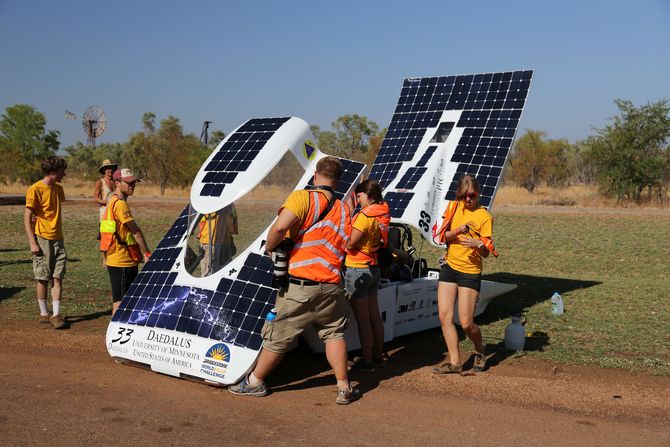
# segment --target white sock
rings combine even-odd
[[[352,388],[349,381],[347,380],[337,380],[337,385],[339,390],[340,389],[350,391],[352,390]]]
[[[60,313],[60,301],[52,301],[53,315],[59,315]]]
[[[40,314],[43,316],[47,316],[48,314],[48,310],[47,301],[45,300],[39,300],[38,298],[38,303],[40,310]]]
[[[263,381],[259,379],[254,375],[253,371],[249,376],[249,385],[253,387],[257,385]]]

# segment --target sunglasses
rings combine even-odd
[[[478,193],[476,192],[471,192],[473,193],[468,193],[464,194],[464,198],[469,199],[474,199],[478,197]]]

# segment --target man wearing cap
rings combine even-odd
[[[112,289],[112,315],[116,312],[124,296],[138,273],[138,266],[141,261],[147,262],[151,254],[149,250],[142,232],[133,217],[126,201],[129,196],[133,195],[136,184],[139,180],[135,176],[132,170],[125,168],[114,171],[113,176],[115,188],[102,217],[100,227],[101,236],[100,249],[104,254]]]
[[[112,176],[117,167],[117,163],[112,163],[109,159],[105,159],[99,169],[99,173],[103,176],[96,181],[94,194],[93,198],[95,203],[99,205],[99,222],[101,221],[107,204],[113,193],[115,188],[114,182]],[[103,253],[102,260],[102,265],[105,266],[105,258]],[[100,233],[98,232],[97,240],[100,241]]]

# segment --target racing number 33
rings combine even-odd
[[[120,327],[118,332],[118,336],[117,338],[112,340],[112,344],[113,343],[119,342],[119,344],[123,344],[127,343],[130,339],[131,335],[134,331],[133,329]]]
[[[424,232],[428,232],[430,228],[431,216],[425,211],[421,211],[420,216],[418,223],[419,228],[423,230]]]

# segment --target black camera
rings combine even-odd
[[[272,260],[274,265],[272,282],[272,286],[278,289],[281,297],[288,289],[289,285],[288,276],[288,265],[289,253],[293,246],[293,241],[289,239],[284,239],[281,243],[276,246],[272,253]]]

